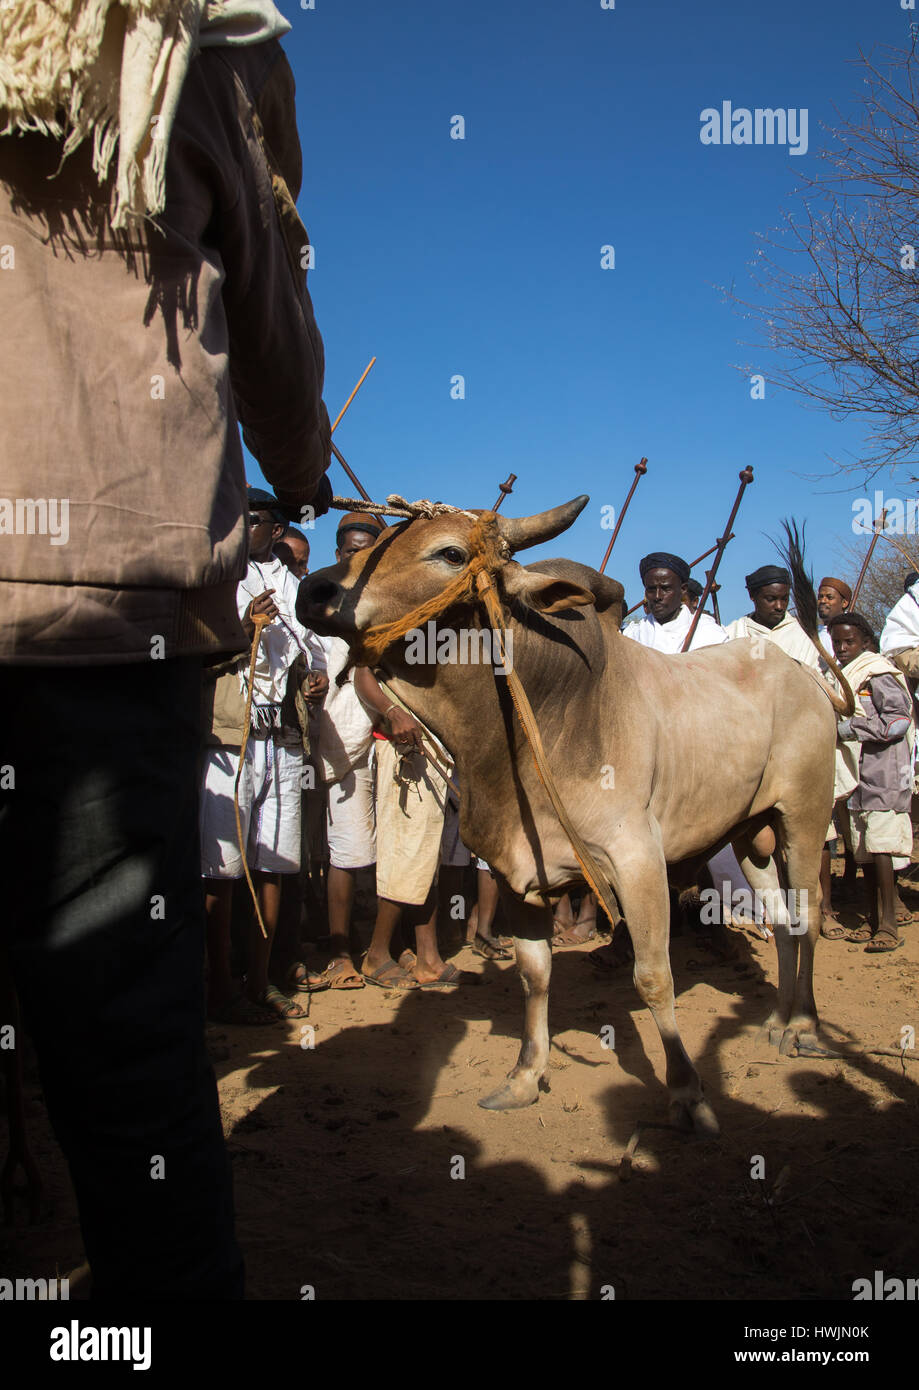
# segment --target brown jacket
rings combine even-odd
[[[38,134],[0,139],[0,370],[0,663],[109,663],[247,648],[236,611],[236,587],[246,568],[245,479],[237,422],[280,500],[295,507],[310,501],[329,462],[329,421],[322,401],[323,351],[302,269],[308,238],[294,207],[301,172],[291,71],[277,41],[246,47],[204,49],[193,59],[183,91],[167,159],[167,205],[159,220],[129,234],[113,234],[107,224],[108,191],[92,175],[90,141],[65,162],[59,174],[60,144]],[[57,541],[42,522],[46,500],[67,504],[58,514]]]

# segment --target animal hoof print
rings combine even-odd
[[[496,1091],[478,1101],[479,1107],[487,1110],[502,1111],[525,1108],[535,1103],[538,1098],[538,1090],[531,1095],[524,1095],[509,1086],[503,1086]]]

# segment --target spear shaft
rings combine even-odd
[[[643,458],[635,466],[635,476],[623,506],[617,518],[611,538],[599,570],[600,573],[604,573],[627,510],[641,477],[647,472],[647,458]]]
[[[499,484],[499,497],[491,510],[497,512],[502,505],[507,496],[513,491],[513,485],[517,479],[517,475],[511,472],[504,483]]]
[[[712,567],[707,573],[706,584],[681,650],[688,652],[706,602],[712,592],[717,572],[725,549],[731,537],[734,523],[742,498],[747,487],[753,480],[753,468],[748,466],[739,473],[740,485],[734,504],[723,535],[717,542],[717,550]]]
[[[887,512],[885,507],[882,512],[879,520],[875,518],[874,533],[854,587],[849,611],[855,611],[858,595],[869,566],[878,538],[885,526]]]
[[[374,364],[376,360],[375,355],[370,361],[353,389],[332,426],[330,432],[333,433],[343,417]]]

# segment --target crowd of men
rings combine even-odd
[[[822,647],[833,654],[855,696],[855,713],[839,722],[834,811],[822,865],[823,914],[821,932],[826,939],[865,943],[866,953],[892,952],[903,944],[898,925],[913,919],[896,892],[895,873],[910,864],[913,838],[910,813],[914,788],[915,678],[919,673],[919,575],[912,571],[905,577],[903,598],[893,607],[879,639],[865,618],[851,608],[853,593],[847,582],[830,575],[820,581],[816,605],[823,624],[817,635]],[[677,555],[655,552],[640,562],[647,616],[625,628],[625,636],[665,653],[691,651],[739,638],[776,643],[790,658],[815,669],[841,690],[818,648],[789,609],[792,576],[783,566],[765,565],[745,577],[753,609],[724,628],[703,612],[687,647],[693,609],[688,565]],[[841,835],[844,842],[848,869],[843,890],[853,899],[856,865],[862,866],[867,888],[868,920],[849,931],[833,915],[830,845]],[[727,879],[733,890],[746,883],[730,850],[715,856],[708,866],[716,883]]]

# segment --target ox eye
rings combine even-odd
[[[466,556],[458,547],[446,547],[438,553],[451,565],[459,566],[466,563]]]

